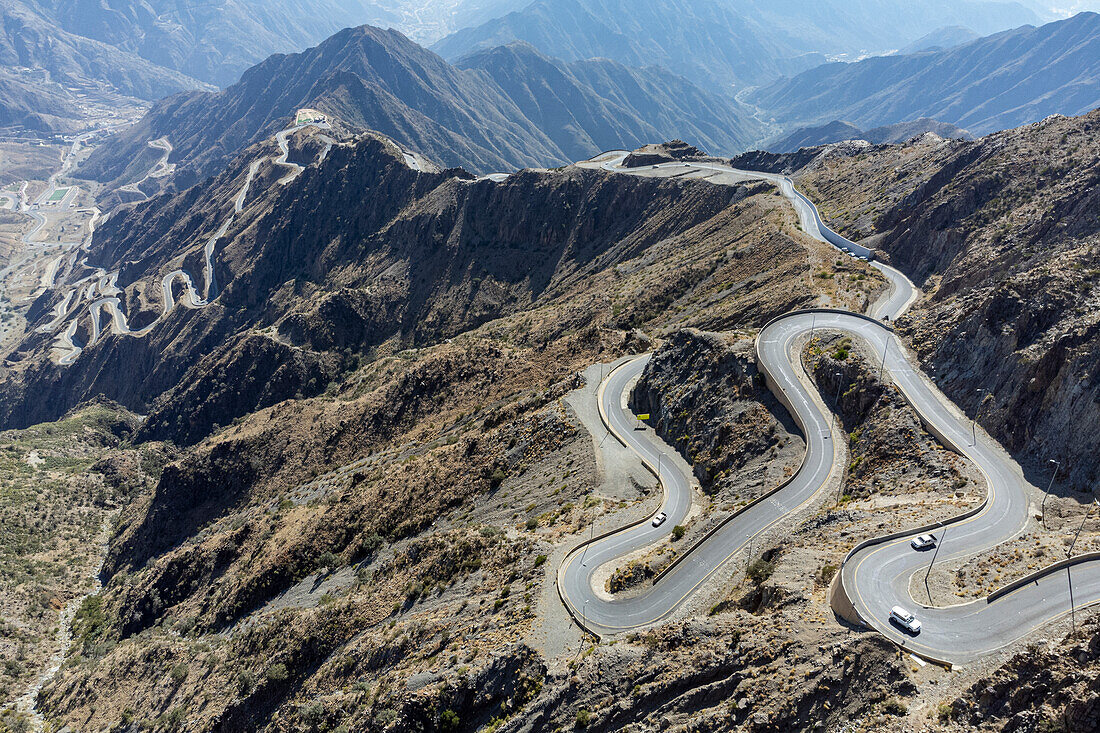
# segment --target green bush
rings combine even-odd
[[[171,731],[178,730],[184,721],[186,714],[186,710],[181,706],[177,706],[167,712],[160,715],[155,722],[154,727],[158,729]]]
[[[399,716],[398,711],[388,708],[380,711],[375,717],[375,722],[379,727],[384,728],[396,722]]]
[[[171,679],[174,684],[179,685],[186,680],[189,673],[189,669],[186,663],[181,662],[172,667],[170,674]]]
[[[317,701],[301,709],[301,716],[303,720],[310,724],[312,729],[317,729],[323,721],[325,717],[325,709],[322,703]]]
[[[332,571],[340,567],[342,563],[339,557],[334,553],[330,551],[326,551],[319,556],[317,566],[319,569],[323,568]]]
[[[268,680],[278,682],[287,680],[289,676],[287,668],[283,663],[277,663],[270,666],[266,671],[266,677]]]
[[[592,713],[584,709],[582,709],[577,712],[576,719],[576,727],[582,729],[587,727],[592,721],[593,717]]]
[[[746,573],[747,577],[757,585],[761,585],[769,579],[774,572],[775,568],[774,564],[761,558],[751,564]]]
[[[257,680],[255,673],[248,669],[239,671],[236,678],[237,692],[243,697],[251,693],[254,688]]]
[[[904,716],[909,712],[907,707],[902,701],[892,697],[884,701],[882,706],[885,713],[897,716]]]
[[[686,532],[686,527],[682,525],[677,525],[673,527],[672,536],[672,540],[675,541],[682,539]]]
[[[441,714],[440,721],[440,730],[445,731],[457,731],[460,727],[460,720],[458,714],[452,710],[448,709]]]
[[[547,555],[541,554],[536,557],[534,564],[534,567],[539,567],[545,563],[548,559]]]

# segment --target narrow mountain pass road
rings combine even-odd
[[[970,459],[987,478],[988,498],[976,514],[940,524],[949,528],[938,559],[943,563],[993,548],[1021,533],[1028,523],[1028,486],[1020,468],[997,443],[979,430],[973,440],[970,420],[914,366],[905,345],[880,318],[892,321],[908,309],[920,294],[903,274],[881,263],[874,264],[890,281],[890,289],[872,309],[873,317],[827,309],[795,312],[774,320],[761,330],[756,341],[757,362],[770,387],[801,427],[807,446],[803,463],[790,481],[737,513],[676,561],[647,591],[630,597],[610,598],[592,587],[597,569],[664,539],[691,508],[690,478],[672,462],[659,458],[673,451],[650,430],[634,430],[639,422],[626,405],[634,380],[647,365],[649,354],[629,361],[609,375],[598,392],[599,407],[609,431],[660,478],[668,520],[656,528],[648,520],[583,544],[567,555],[558,572],[559,593],[572,616],[589,632],[604,636],[647,627],[669,618],[734,556],[749,548],[756,539],[813,504],[841,469],[837,444],[845,437],[802,369],[799,353],[813,329],[842,332],[865,343],[930,431],[947,447]],[[895,537],[869,541],[852,550],[839,573],[832,592],[833,608],[843,617],[878,631],[916,655],[947,664],[966,663],[997,650],[1071,611],[1100,601],[1100,562],[1086,558],[1069,568],[1049,570],[1021,588],[970,603],[944,608],[927,608],[910,595],[910,579],[927,567],[929,557],[912,549],[910,539],[928,528],[915,528]],[[716,170],[732,181],[760,178],[773,181],[796,208],[804,230],[812,237],[858,253],[862,250],[825,227],[815,207],[784,177],[704,164],[692,172]],[[668,165],[634,169],[619,168],[626,154],[616,150],[590,161],[588,166],[631,175],[663,175]],[[911,636],[889,622],[890,609],[897,604],[916,612],[924,627],[918,636]]]

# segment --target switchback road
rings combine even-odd
[[[631,387],[649,360],[648,354],[628,361],[610,374],[598,391],[599,407],[609,430],[659,476],[668,521],[656,528],[647,520],[581,546],[567,555],[558,572],[559,593],[575,619],[593,634],[608,635],[651,626],[671,616],[734,556],[745,551],[753,541],[813,504],[840,472],[838,441],[845,439],[802,369],[798,354],[813,328],[841,332],[860,340],[885,364],[886,372],[932,433],[947,446],[973,462],[986,477],[989,497],[974,515],[947,522],[947,536],[938,561],[946,562],[979,553],[1013,538],[1028,525],[1028,486],[1018,465],[993,440],[979,431],[974,442],[969,419],[914,366],[904,344],[880,318],[892,321],[910,306],[919,294],[903,274],[878,262],[874,264],[890,281],[890,291],[871,309],[875,317],[823,309],[791,313],[763,327],[756,341],[758,365],[776,396],[787,406],[805,436],[807,447],[802,466],[787,484],[737,514],[696,546],[644,593],[616,599],[594,589],[596,570],[664,539],[691,509],[691,481],[673,462],[660,458],[673,450],[650,431],[634,431],[637,419],[626,406]],[[910,548],[910,539],[929,528],[915,528],[890,539],[870,541],[855,548],[844,564],[832,591],[833,609],[847,619],[875,629],[912,652],[938,662],[963,664],[1003,647],[1072,610],[1100,601],[1100,562],[1089,561],[1046,572],[1017,590],[953,607],[929,608],[910,595],[910,579],[927,567],[929,557]],[[634,175],[667,175],[671,166],[719,183],[759,178],[774,182],[797,209],[804,232],[859,254],[863,250],[827,229],[813,206],[786,177],[738,170],[714,164],[669,164],[632,169],[620,168],[626,153],[612,152],[581,165]],[[910,636],[888,622],[890,609],[897,604],[915,611],[924,626],[918,637]]]

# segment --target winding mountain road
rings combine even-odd
[[[276,184],[284,187],[296,180],[306,168],[289,160],[290,136],[309,127],[324,146],[318,155],[317,163],[323,162],[338,142],[323,132],[333,129],[328,123],[311,122],[288,127],[273,136],[280,153],[276,158],[264,157],[252,162],[242,186],[234,199],[232,211],[216,232],[205,243],[203,250],[203,284],[201,292],[190,273],[181,268],[173,270],[162,277],[160,284],[163,303],[162,313],[151,323],[136,332],[129,327],[117,286],[118,273],[108,273],[100,268],[75,282],[61,285],[66,289],[63,299],[52,308],[53,318],[36,329],[41,333],[51,333],[63,327],[56,337],[54,347],[58,365],[71,366],[85,349],[97,343],[104,330],[102,319],[105,311],[110,321],[110,331],[117,335],[143,337],[164,320],[177,304],[173,289],[178,280],[183,284],[184,296],[177,302],[191,309],[203,308],[216,298],[219,290],[214,256],[217,244],[227,233],[237,216],[242,213],[254,180],[261,166],[269,160],[289,171]],[[174,149],[166,137],[149,142],[147,146],[163,151],[162,157],[142,180],[120,189],[143,195],[138,186],[146,180],[170,175],[175,167],[167,162]],[[435,166],[418,154],[403,150],[404,161],[412,170],[423,171],[435,170]],[[78,320],[85,311],[90,321],[90,336],[87,344],[80,344],[75,336],[79,329]],[[47,289],[54,289],[60,259],[50,265],[42,280]],[[100,212],[94,208],[88,237],[81,250],[88,253]],[[39,225],[25,235],[25,240],[33,236],[46,224],[43,216]],[[70,268],[76,263],[74,250],[69,262]],[[78,144],[74,144],[72,154],[78,150]],[[37,212],[28,212],[39,218]]]
[[[636,431],[637,419],[626,406],[630,391],[651,355],[630,359],[611,372],[598,391],[599,410],[609,430],[660,478],[668,520],[656,528],[647,520],[574,548],[561,563],[557,579],[560,596],[578,623],[592,634],[611,635],[654,625],[670,617],[731,558],[751,547],[753,541],[808,509],[842,470],[837,442],[845,438],[802,369],[798,354],[813,328],[841,332],[863,341],[884,364],[888,375],[934,435],[976,465],[988,480],[988,498],[974,515],[940,524],[947,526],[938,560],[944,562],[970,556],[1010,540],[1028,526],[1028,485],[1018,465],[994,441],[979,430],[974,442],[970,420],[915,367],[902,341],[878,318],[893,320],[906,311],[920,294],[903,274],[877,261],[891,288],[871,310],[874,317],[828,309],[794,312],[765,325],[756,339],[757,361],[771,388],[799,425],[808,445],[801,467],[788,483],[737,513],[682,557],[646,591],[630,597],[613,597],[593,587],[599,569],[662,540],[689,514],[692,499],[691,480],[667,456],[673,451],[650,430]],[[1072,567],[1046,570],[1019,588],[966,604],[931,608],[910,595],[910,580],[928,566],[929,557],[910,548],[910,539],[929,528],[917,528],[894,537],[865,542],[849,554],[830,593],[834,610],[847,620],[870,627],[919,656],[945,664],[965,664],[1001,648],[1071,611],[1100,601],[1100,562],[1084,558]],[[620,166],[627,153],[615,150],[580,165],[633,175],[668,175],[669,168],[730,183],[751,178],[771,180],[796,208],[804,231],[816,239],[862,251],[824,226],[815,207],[783,176],[742,171],[715,164],[671,164],[625,169]],[[915,610],[924,627],[918,637],[911,636],[889,623],[889,610],[896,604]]]

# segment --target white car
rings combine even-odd
[[[667,515],[663,512],[659,512],[652,520],[652,526],[657,527],[661,526],[667,519]]]
[[[926,534],[916,537],[911,541],[911,545],[915,550],[922,551],[935,547],[937,541],[935,536],[931,534]]]
[[[915,635],[920,633],[921,628],[921,624],[912,613],[899,606],[896,606],[891,609],[890,616],[891,621],[895,623],[911,634]]]

